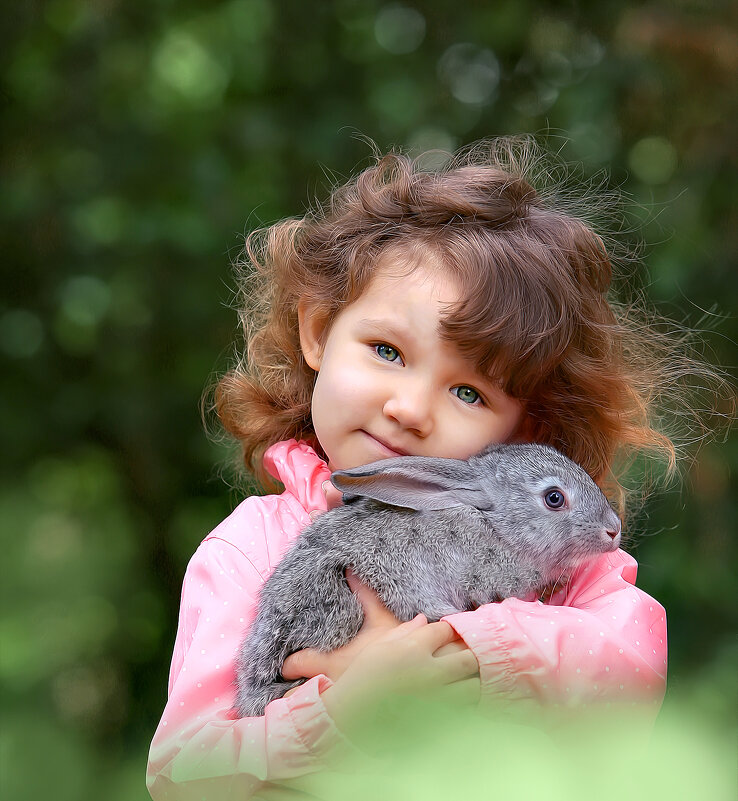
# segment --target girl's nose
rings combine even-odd
[[[412,431],[418,435],[425,437],[431,432],[433,425],[431,396],[426,387],[420,387],[410,388],[403,382],[396,386],[395,390],[385,404],[383,410],[384,414],[394,420],[404,428]]]

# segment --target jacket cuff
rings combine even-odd
[[[444,617],[443,620],[450,624],[474,654],[479,664],[481,687],[481,699],[494,696],[497,701],[529,697],[521,691],[520,683],[515,680],[515,672],[509,644],[504,631],[506,625],[503,621],[489,619],[479,614],[480,610],[473,612],[461,612]]]
[[[287,703],[289,719],[297,738],[306,750],[316,759],[323,764],[335,767],[349,759],[354,758],[360,753],[338,728],[329,714],[322,700],[321,693],[334,684],[329,678],[322,674],[308,680],[293,693],[284,699]]]

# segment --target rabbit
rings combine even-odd
[[[406,621],[423,612],[432,623],[448,615],[509,597],[525,598],[558,580],[582,563],[619,548],[622,524],[600,489],[586,472],[555,449],[537,444],[494,445],[467,460],[402,456],[331,474],[331,481],[343,494],[344,505],[322,514],[299,537],[262,588],[257,615],[237,654],[235,713],[240,717],[262,715],[267,704],[304,680],[284,681],[279,670],[290,653],[309,647],[329,652],[347,643],[360,631],[364,610],[348,586],[344,576],[347,566],[376,593],[399,620]]]

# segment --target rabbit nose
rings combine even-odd
[[[607,536],[614,540],[621,534],[622,524],[620,519],[613,510],[608,509],[606,515],[605,514],[604,526]]]

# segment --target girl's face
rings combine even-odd
[[[430,256],[411,270],[391,251],[381,258],[374,278],[360,297],[336,316],[322,347],[319,341],[322,329],[305,305],[300,306],[300,337],[305,360],[317,373],[312,402],[312,416],[315,432],[332,470],[347,469],[397,455],[416,455],[465,459],[489,444],[510,440],[524,417],[521,402],[505,394],[494,382],[478,373],[453,345],[440,337],[440,320],[450,305],[460,301],[459,290],[451,276]]]

